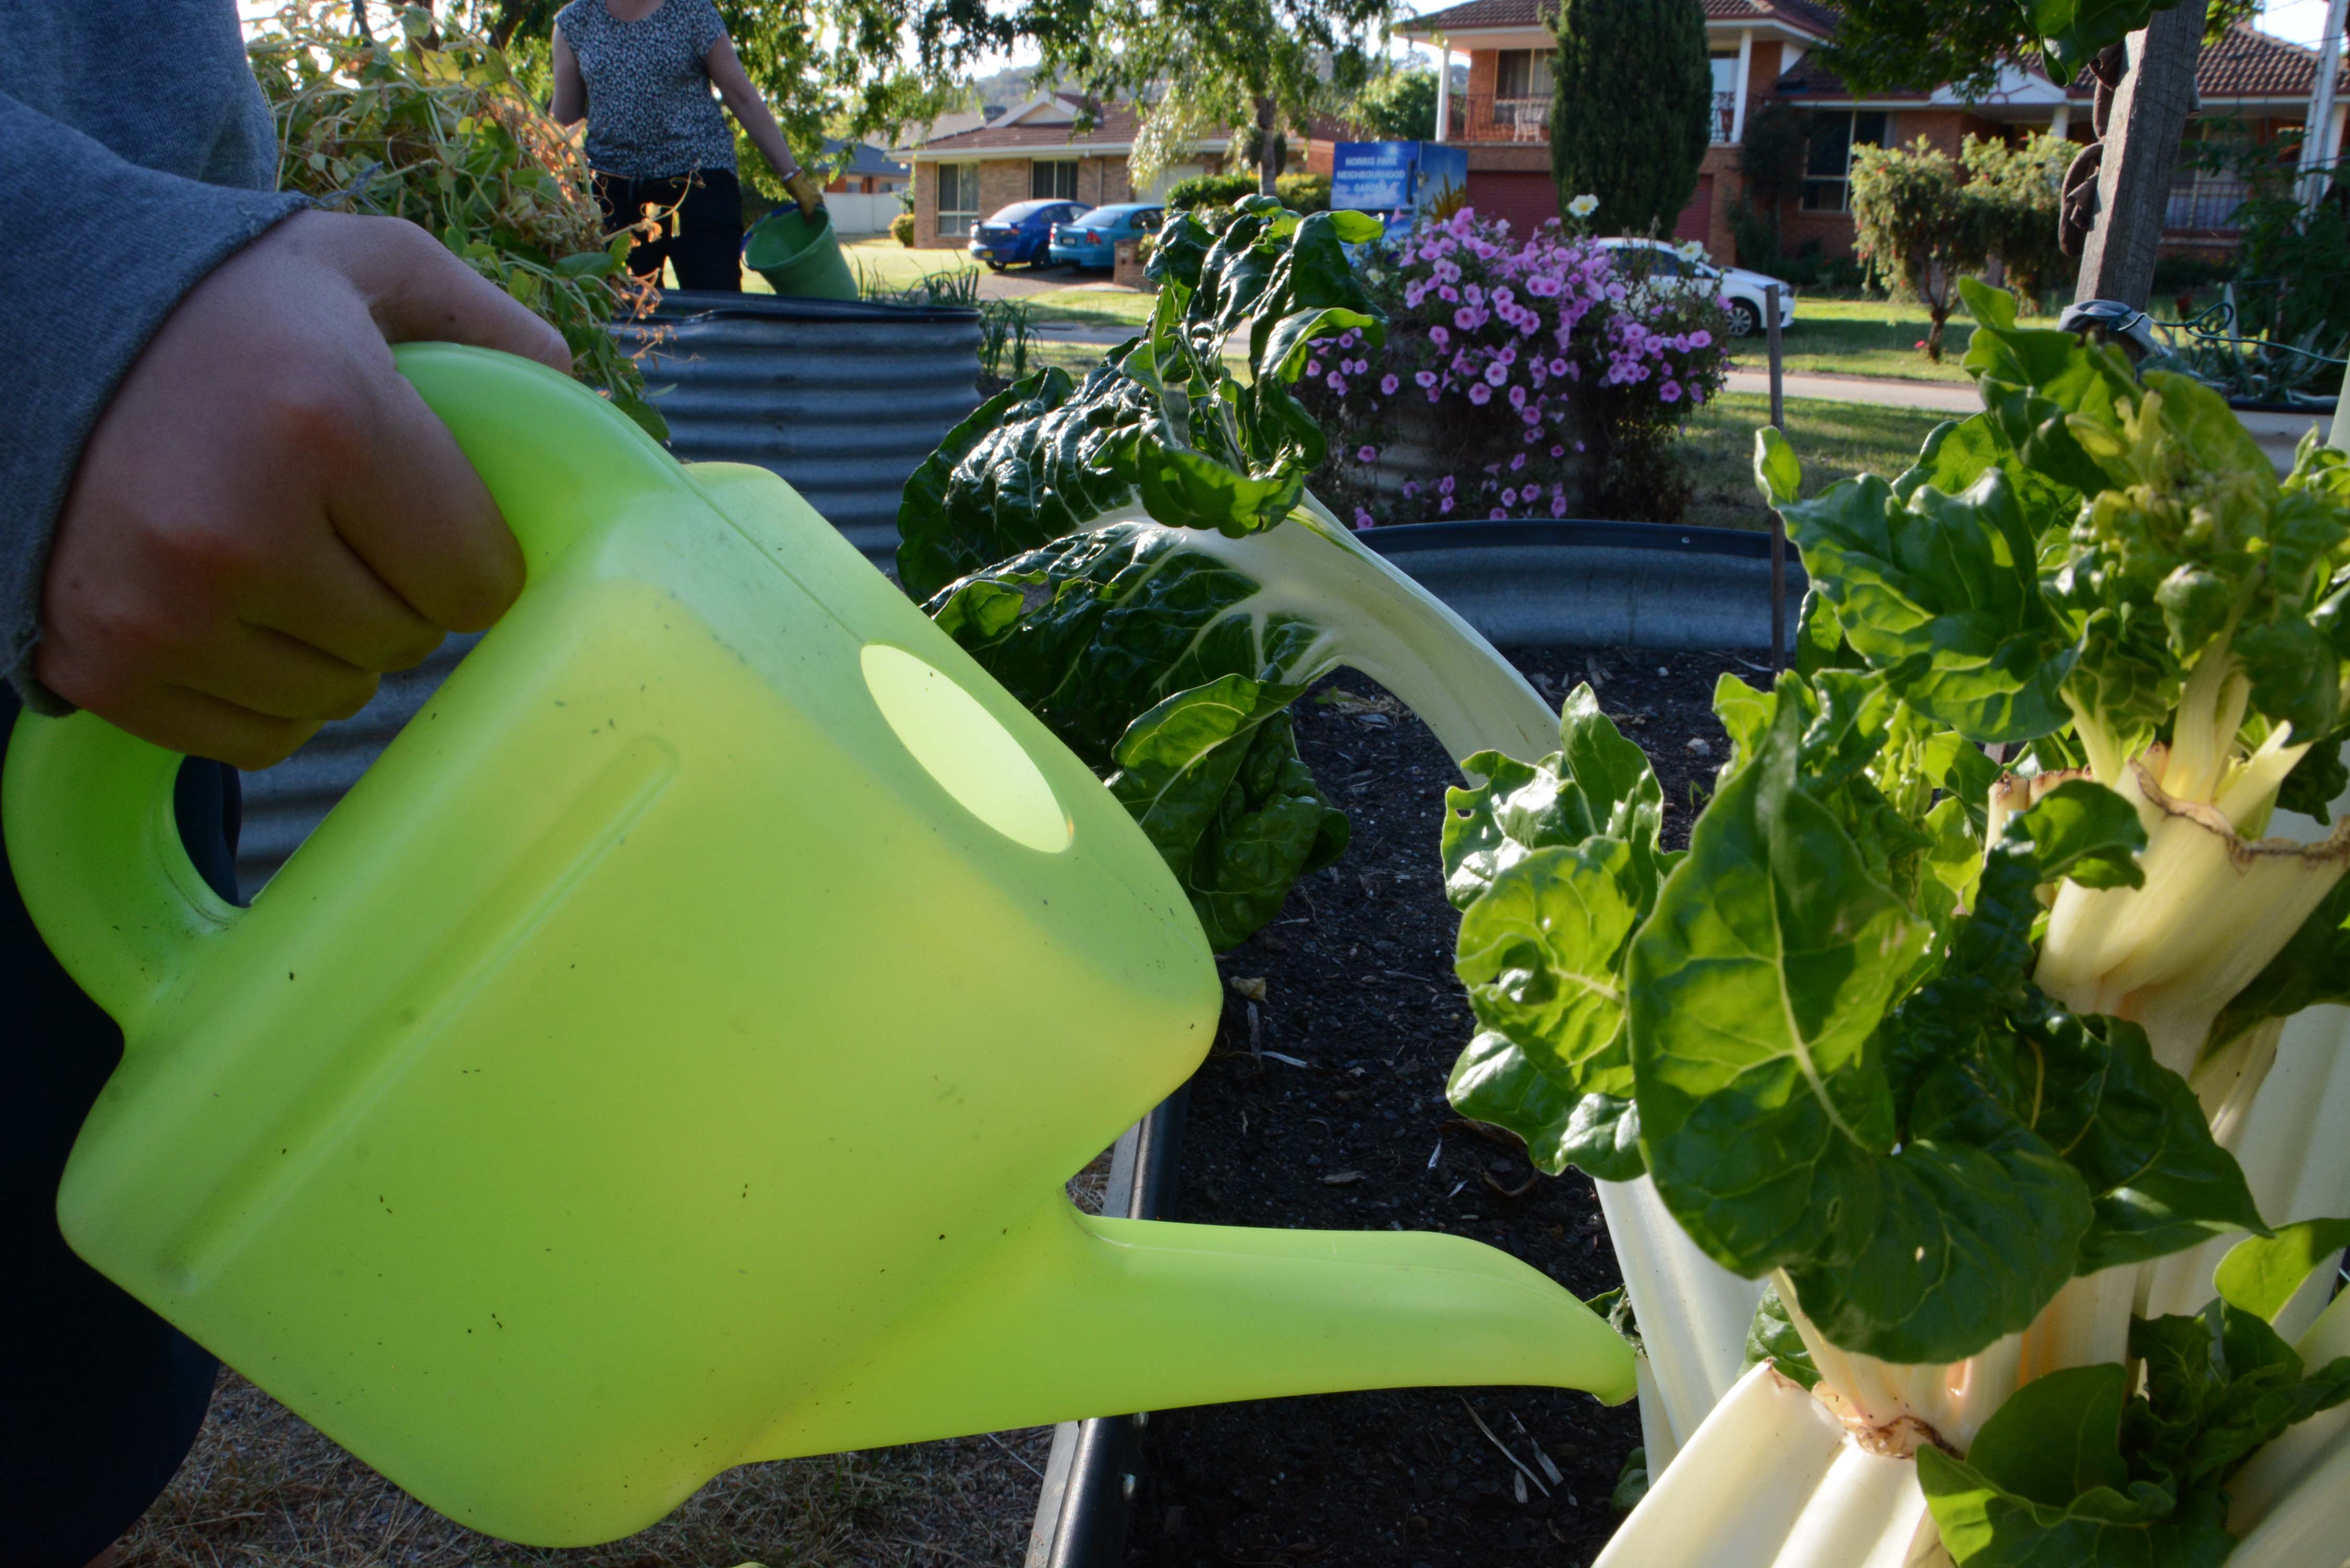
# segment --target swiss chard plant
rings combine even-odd
[[[2284,1220],[2237,1158],[2287,1017],[2350,996],[2350,822],[2291,838],[2269,832],[2284,809],[2323,824],[2341,791],[2350,637],[2350,458],[2309,441],[2283,481],[2216,394],[2060,332],[2018,329],[2009,296],[1968,284],[1979,330],[1967,355],[1985,410],[1936,430],[1908,472],[1846,482],[1801,502],[1795,456],[1771,430],[1758,441],[1756,477],[1800,545],[1812,585],[1794,667],[1765,691],[1725,676],[1715,702],[1733,748],[1684,853],[1661,848],[1656,780],[1585,690],[1566,704],[1559,750],[1537,763],[1471,758],[1484,784],[1454,793],[1441,843],[1449,892],[1462,912],[1457,964],[1480,1026],[1450,1085],[1458,1109],[1522,1134],[1538,1164],[1623,1182],[1646,1176],[1679,1231],[1713,1265],[1769,1284],[1750,1345],[1802,1377],[1867,1453],[1912,1456],[1946,1553],[1962,1564],[2217,1563],[2232,1545],[2230,1477],[2294,1422],[2350,1397],[2349,1343],[2309,1366],[2261,1313],[2213,1294],[2209,1261],[2185,1314],[2158,1305],[2180,1289],[2175,1261]],[[2338,1165],[2348,1127],[2316,1127],[2303,1147],[2262,1150],[2263,1170]],[[1642,1311],[1649,1355],[1673,1355],[1671,1325]],[[1831,1532],[1817,1563],[1877,1561]],[[1638,1512],[1609,1560],[1642,1561]],[[1728,1475],[1711,1489],[1729,1506],[1752,1490]]]
[[[1056,366],[1037,370],[983,404],[910,480],[901,501],[899,575],[939,624],[1107,780],[1182,881],[1213,947],[1230,948],[1273,917],[1294,882],[1342,853],[1348,827],[1298,755],[1286,711],[1309,684],[1343,664],[1379,680],[1428,722],[1455,754],[1539,748],[1558,721],[1513,669],[1461,619],[1367,550],[1304,488],[1326,453],[1322,431],[1292,391],[1317,338],[1384,331],[1344,248],[1377,237],[1378,221],[1352,212],[1299,215],[1252,196],[1215,230],[1179,214],[1161,235],[1149,269],[1160,292],[1149,327],[1078,379]],[[1240,345],[1245,374],[1227,358],[1227,342]]]

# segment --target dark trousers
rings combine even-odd
[[[47,950],[22,904],[12,870],[0,864],[0,997],[5,997],[7,1089],[0,1095],[0,1257],[18,1351],[0,1388],[0,1556],[13,1568],[79,1568],[136,1521],[162,1490],[193,1444],[210,1401],[218,1366],[211,1356],[71,1253],[57,1229],[55,1194],[80,1124],[121,1055],[121,1033],[111,1019],[84,994]],[[238,801],[234,770],[193,760],[182,766],[175,800],[182,836],[205,881],[232,899]],[[0,685],[0,761],[19,711],[15,692]]]
[[[674,177],[635,179],[598,172],[594,183],[609,231],[639,222],[645,206],[665,214],[658,218],[660,236],[650,240],[639,238],[630,248],[628,265],[637,276],[658,278],[664,261],[674,263],[679,288],[740,293],[740,256],[743,230],[742,202],[737,176],[731,171],[709,170]]]

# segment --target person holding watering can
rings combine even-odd
[[[0,318],[0,361],[17,371],[0,471],[0,758],[23,703],[53,714],[81,707],[139,736],[188,754],[175,804],[180,833],[204,880],[233,899],[236,767],[265,768],[368,701],[380,673],[417,664],[451,631],[496,621],[524,584],[523,555],[456,441],[394,369],[391,343],[440,338],[504,350],[568,370],[561,336],[408,221],[314,211],[300,197],[276,192],[276,140],[230,0],[109,0],[104,6],[0,0],[0,191],[13,219],[0,233],[0,268],[16,283],[16,308]],[[6,997],[7,1089],[0,1095],[0,1264],[23,1353],[0,1392],[0,1561],[9,1568],[77,1568],[100,1563],[172,1478],[203,1423],[216,1373],[213,1358],[69,1251],[55,1217],[58,1178],[86,1114],[121,1054],[121,1031],[69,978],[35,930],[0,856],[0,993]]]
[[[712,0],[574,0],[557,14],[553,37],[555,84],[552,114],[563,125],[588,120],[586,151],[608,224],[616,230],[639,222],[649,207],[658,213],[659,238],[639,240],[629,252],[629,269],[639,276],[658,277],[664,261],[673,263],[680,288],[739,292],[743,214],[733,137],[718,105],[722,99],[806,214],[822,204],[816,183],[797,163],[758,90],[749,80]]]

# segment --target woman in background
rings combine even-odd
[[[658,237],[639,239],[629,253],[630,271],[657,279],[665,261],[674,265],[680,288],[739,292],[743,214],[733,135],[719,107],[722,99],[806,213],[821,205],[816,187],[795,159],[764,99],[747,77],[712,0],[572,0],[556,16],[553,39],[554,118],[563,125],[588,120],[586,151],[607,222],[614,232],[643,222],[648,207],[657,215]]]

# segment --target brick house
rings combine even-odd
[[[957,248],[966,244],[974,223],[1008,204],[1031,198],[1076,200],[1096,205],[1156,197],[1175,181],[1219,166],[1230,145],[1229,137],[1211,137],[1196,143],[1197,160],[1170,168],[1152,185],[1138,194],[1128,171],[1138,119],[1135,106],[1124,102],[1097,105],[1091,130],[1076,130],[1082,105],[1071,98],[1045,95],[978,127],[930,139],[907,154],[914,169],[916,246]]]
[[[1791,251],[1814,240],[1826,254],[1849,254],[1853,241],[1846,178],[1853,145],[1912,143],[1920,137],[1955,155],[1962,139],[2050,131],[2083,142],[2088,139],[2092,94],[2084,82],[2060,87],[2033,67],[2004,66],[1990,92],[1970,102],[1947,87],[1865,97],[1854,93],[1814,57],[1838,24],[1835,11],[1812,0],[1703,0],[1715,87],[1712,143],[1701,164],[1697,190],[1673,228],[1677,238],[1700,240],[1718,260],[1732,257],[1731,211],[1743,193],[1742,152],[1745,126],[1766,101],[1786,102],[1810,118],[1810,154],[1803,192],[1781,214],[1782,241]],[[1468,148],[1468,195],[1479,211],[1508,218],[1520,229],[1557,215],[1559,196],[1550,176],[1548,133],[1554,41],[1546,0],[1470,0],[1408,21],[1397,33],[1439,51],[1439,138]],[[2201,108],[2188,130],[2190,140],[2231,118],[2263,143],[2303,123],[2316,69],[2313,51],[2240,24],[2203,52],[2197,74]],[[2221,253],[2234,244],[2230,219],[2242,187],[2208,173],[2182,170],[2172,194],[2165,249]],[[1451,91],[1450,66],[1463,52],[1470,65],[1466,91]],[[2337,113],[2331,147],[2341,148],[2344,124]]]

